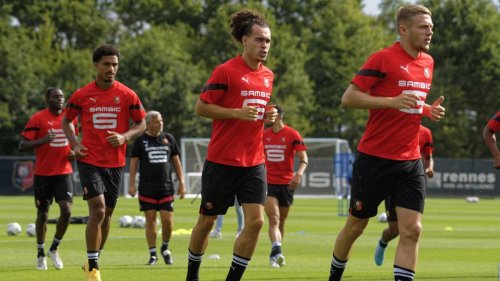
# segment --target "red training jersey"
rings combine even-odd
[[[488,129],[492,131],[493,132],[499,132],[500,130],[500,111],[498,111],[495,116],[494,116],[488,121],[487,125]]]
[[[293,177],[294,159],[295,153],[298,151],[305,151],[307,148],[300,134],[295,130],[287,126],[286,126],[278,132],[274,132],[271,127],[265,130],[263,139],[266,159],[267,181],[270,184],[289,184]]]
[[[380,97],[395,97],[402,94],[415,94],[421,98],[415,108],[405,110],[389,109],[370,109],[366,129],[358,146],[359,151],[373,156],[395,160],[413,160],[421,158],[418,143],[418,136],[424,104],[431,87],[434,62],[431,56],[421,51],[416,59],[409,55],[397,42],[391,46],[371,55],[351,82],[370,95]]]
[[[31,118],[30,118],[21,134],[25,138],[30,141],[32,141],[43,138],[51,131],[55,133],[55,137],[51,142],[45,143],[35,148],[36,161],[35,164],[35,175],[44,176],[65,175],[73,172],[71,161],[69,161],[68,156],[70,153],[70,148],[66,137],[62,128],[62,122],[63,114],[54,114],[47,109],[36,112]],[[76,119],[72,122],[77,126],[77,121]]]
[[[431,156],[434,150],[433,143],[432,135],[430,129],[421,125],[420,124],[419,137],[419,143],[420,151],[421,155],[424,155]]]
[[[65,116],[67,120],[71,120],[79,114],[83,137],[81,144],[87,148],[87,156],[78,160],[98,167],[113,168],[125,166],[125,162],[126,144],[118,147],[113,147],[106,139],[109,130],[115,132],[122,134],[129,130],[129,120],[131,119],[135,122],[142,120],[145,116],[145,111],[137,95],[134,91],[117,81],[108,89],[102,89],[98,87],[94,81],[76,91],[70,98],[67,104],[67,109]]]
[[[259,110],[258,121],[247,121],[236,119],[214,119],[212,123],[212,136],[208,147],[207,160],[213,162],[233,166],[245,167],[256,166],[265,162],[263,145],[262,140],[265,108],[271,97],[274,73],[262,64],[257,71],[249,68],[240,55],[215,68],[211,76],[207,82],[200,96],[201,100],[209,104],[215,104],[225,108],[241,108],[245,106],[254,106]]]

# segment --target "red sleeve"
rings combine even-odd
[[[224,72],[223,67],[219,66],[213,72],[211,76],[204,87],[200,96],[200,99],[207,103],[212,104],[216,104],[223,97],[226,92],[228,88],[228,78],[225,71]]]
[[[29,120],[21,133],[22,136],[31,141],[36,140],[40,129],[39,119],[35,117],[37,116],[35,115],[33,115]]]
[[[434,149],[433,145],[433,141],[431,131],[427,128],[422,128],[421,126],[421,131],[419,137],[419,142],[421,150],[421,152],[420,150],[421,155],[432,155]]]
[[[487,125],[488,129],[489,129],[493,132],[499,132],[500,130],[500,111],[498,111],[495,116],[494,116],[488,121]]]
[[[384,69],[383,56],[379,51],[368,58],[368,59],[352,80],[351,82],[359,87],[363,92],[367,92],[376,84],[385,77],[386,70]]]
[[[142,104],[138,96],[135,92],[132,91],[129,95],[130,95],[130,104],[129,106],[131,119],[135,122],[137,122],[143,119],[144,119],[146,114]]]
[[[67,103],[64,116],[68,121],[75,119],[79,114],[81,110],[81,106],[78,103],[78,98],[76,97],[78,93],[78,91],[77,91],[70,97]]]
[[[305,151],[307,150],[307,146],[305,145],[304,141],[301,136],[299,132],[298,131],[294,131],[294,140],[293,144],[295,152],[296,151]]]

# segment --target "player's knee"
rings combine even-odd
[[[418,223],[403,229],[401,229],[400,234],[401,239],[403,239],[416,242],[419,240],[422,230],[422,227],[420,223]]]
[[[264,219],[263,218],[259,218],[257,219],[256,219],[248,221],[245,222],[245,228],[248,228],[248,230],[253,231],[259,232],[262,227],[264,223]]]
[[[349,229],[349,233],[351,237],[356,237],[356,238],[362,235],[364,231],[365,227],[366,226],[357,225],[355,225]]]

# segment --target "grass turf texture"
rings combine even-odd
[[[500,200],[482,199],[475,204],[466,203],[464,199],[439,199],[431,198],[427,200],[423,224],[424,229],[420,245],[420,255],[415,280],[463,281],[497,280],[500,257]],[[267,220],[261,232],[257,249],[242,280],[327,280],[334,241],[346,218],[337,216],[337,201],[332,198],[313,199],[297,198],[287,221],[283,250],[288,262],[285,268],[270,268],[268,264],[270,244],[267,234]],[[0,274],[2,280],[44,281],[63,280],[84,280],[81,266],[86,257],[84,237],[85,225],[71,224],[59,248],[64,264],[64,270],[55,270],[49,258],[47,271],[36,271],[36,239],[26,235],[26,226],[35,221],[35,209],[32,197],[0,197],[0,247],[1,251]],[[118,218],[123,215],[142,215],[138,208],[137,199],[120,198],[114,215],[109,239],[99,261],[103,280],[163,280],[176,281],[185,280],[189,234],[173,235],[170,245],[175,264],[166,266],[161,258],[156,266],[145,266],[149,256],[143,229],[123,228],[118,227]],[[355,244],[352,256],[342,280],[393,280],[392,267],[397,241],[393,241],[388,247],[384,264],[380,268],[374,264],[373,253],[381,232],[386,225],[373,218],[364,233]],[[231,261],[236,229],[235,212],[230,208],[224,221],[223,238],[219,240],[210,239],[201,268],[200,275],[202,281],[224,280]],[[196,222],[199,199],[192,205],[189,199],[175,201],[175,229],[191,229]],[[23,234],[16,236],[6,236],[6,225],[14,220],[23,226]],[[81,198],[76,197],[73,209],[73,216],[83,216],[87,214],[87,205]],[[55,224],[49,224],[45,246],[46,251],[50,247],[55,229]],[[48,217],[55,218],[58,214],[58,206],[53,204]],[[219,254],[221,259],[208,259],[211,254]]]

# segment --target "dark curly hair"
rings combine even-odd
[[[62,89],[60,89],[55,87],[48,87],[45,92],[45,100],[48,101],[51,93],[54,91],[58,91]]]
[[[262,15],[258,12],[247,9],[243,9],[237,12],[236,12],[231,15],[230,20],[231,34],[236,41],[240,42],[242,41],[242,37],[251,33],[253,25],[256,24],[262,27],[269,27],[268,23]]]
[[[93,53],[93,62],[95,63],[99,61],[104,56],[116,56],[119,58],[120,58],[120,54],[118,49],[117,48],[113,46],[108,44],[104,44],[95,49]]]

